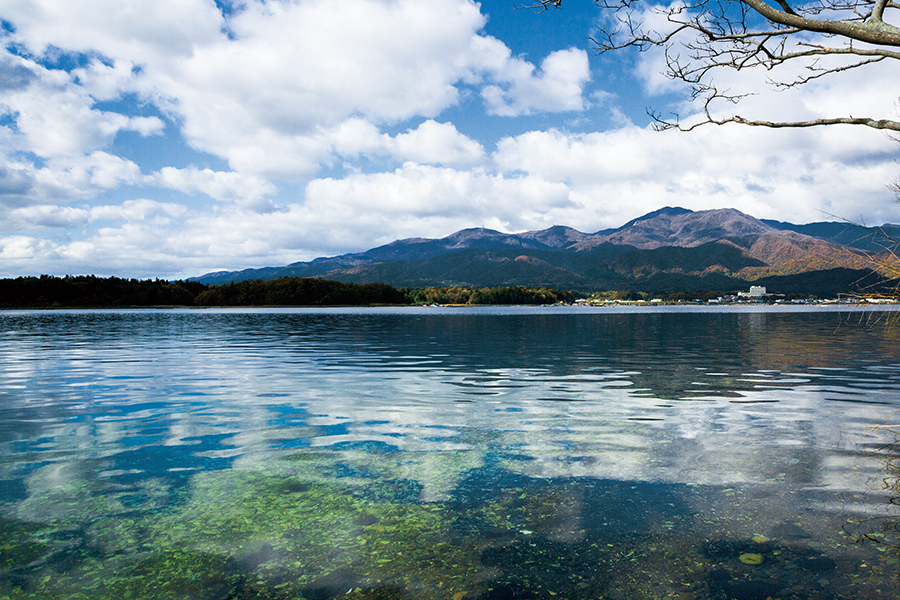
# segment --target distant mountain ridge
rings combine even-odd
[[[413,238],[399,240],[362,252],[275,267],[210,273],[192,279],[207,284],[286,277],[317,277],[352,283],[379,282],[399,287],[524,285],[534,287],[544,286],[591,291],[606,289],[661,290],[725,290],[743,287],[746,282],[793,276],[797,280],[828,282],[830,277],[820,274],[829,270],[835,287],[842,288],[877,280],[872,271],[876,266],[867,255],[883,249],[885,239],[877,231],[897,239],[900,235],[900,225],[883,225],[875,230],[846,223],[826,222],[803,225],[760,220],[734,209],[695,211],[668,206],[632,220],[621,227],[588,233],[560,225],[541,230],[510,234],[482,228],[465,229],[439,239]],[[817,277],[795,277],[818,272]]]

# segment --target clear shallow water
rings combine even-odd
[[[455,309],[0,312],[0,598],[483,598],[676,598],[680,600],[780,598],[895,598],[898,593],[897,472],[891,466],[893,430],[876,427],[900,421],[900,326],[887,327],[887,313],[814,309]]]

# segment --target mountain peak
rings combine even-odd
[[[743,238],[774,232],[774,228],[753,217],[732,208],[695,211],[674,207],[666,207],[635,219],[615,230],[595,236],[587,242],[592,246],[605,242],[630,245],[643,249],[651,249],[666,246],[693,247],[717,241]]]
[[[442,239],[446,240],[459,241],[474,239],[494,238],[501,237],[508,235],[498,231],[481,227],[475,228],[466,228],[453,233]]]
[[[694,213],[691,210],[679,207],[665,207],[635,218],[617,229],[621,230],[629,228],[639,222],[667,217],[674,217]]]

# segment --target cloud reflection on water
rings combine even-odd
[[[470,453],[466,469],[496,452],[514,455],[507,468],[534,477],[579,477],[720,484],[785,482],[834,489],[856,489],[875,465],[860,472],[858,446],[865,441],[865,427],[887,417],[900,402],[900,374],[894,354],[898,332],[811,313],[699,314],[536,314],[496,317],[460,312],[452,315],[327,313],[30,313],[6,316],[4,357],[7,425],[2,435],[38,452],[67,450],[73,459],[104,459],[115,463],[125,451],[158,446],[171,448],[172,469],[200,460],[207,469],[214,463],[252,469],[298,447],[378,443],[404,451],[404,463],[430,465],[434,452]],[[771,470],[795,454],[816,473],[799,476],[791,469]],[[447,473],[440,473],[440,493],[424,492],[431,499],[447,493]],[[431,467],[414,476],[428,489]]]

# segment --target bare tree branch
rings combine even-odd
[[[876,129],[894,131],[900,131],[900,122],[883,119],[876,119],[865,117],[828,118],[803,121],[787,122],[778,122],[759,120],[750,120],[735,114],[735,116],[721,121],[722,123],[729,122],[734,122],[752,126],[760,126],[774,128],[802,128],[820,126],[843,124],[852,125],[864,125]]]
[[[810,67],[811,75],[798,77],[794,82],[787,84],[780,82],[771,82],[778,88],[782,88],[792,87],[796,85],[801,85],[813,80],[839,72],[846,71],[868,65],[869,64],[883,60],[883,57],[858,62],[847,66],[828,69],[818,69],[814,67]]]
[[[797,5],[788,0],[684,0],[679,4],[650,6],[640,0],[593,0],[595,5],[609,14],[592,40],[600,53],[629,49],[641,51],[657,48],[663,49],[666,62],[665,76],[690,85],[692,99],[703,102],[706,120],[683,128],[678,123],[654,117],[659,128],[691,129],[706,123],[720,124],[733,122],[764,127],[806,127],[845,124],[860,125],[891,131],[900,131],[900,120],[850,116],[783,122],[739,117],[713,117],[710,104],[714,101],[736,103],[744,96],[719,93],[711,81],[714,73],[722,69],[739,71],[758,67],[777,74],[776,68],[788,63],[801,65],[805,72],[784,80],[770,75],[770,83],[777,89],[797,87],[821,78],[872,65],[886,59],[900,60],[900,27],[885,21],[887,15],[900,20],[900,3],[896,0],[817,0]],[[529,7],[539,11],[563,8],[564,0],[533,0]],[[645,21],[653,10],[668,26],[650,26]]]
[[[900,47],[900,28],[882,21],[883,9],[877,14],[873,11],[865,21],[815,19],[789,13],[775,9],[761,0],[739,0],[773,23],[808,31],[838,35],[854,40],[873,44],[895,46]]]

